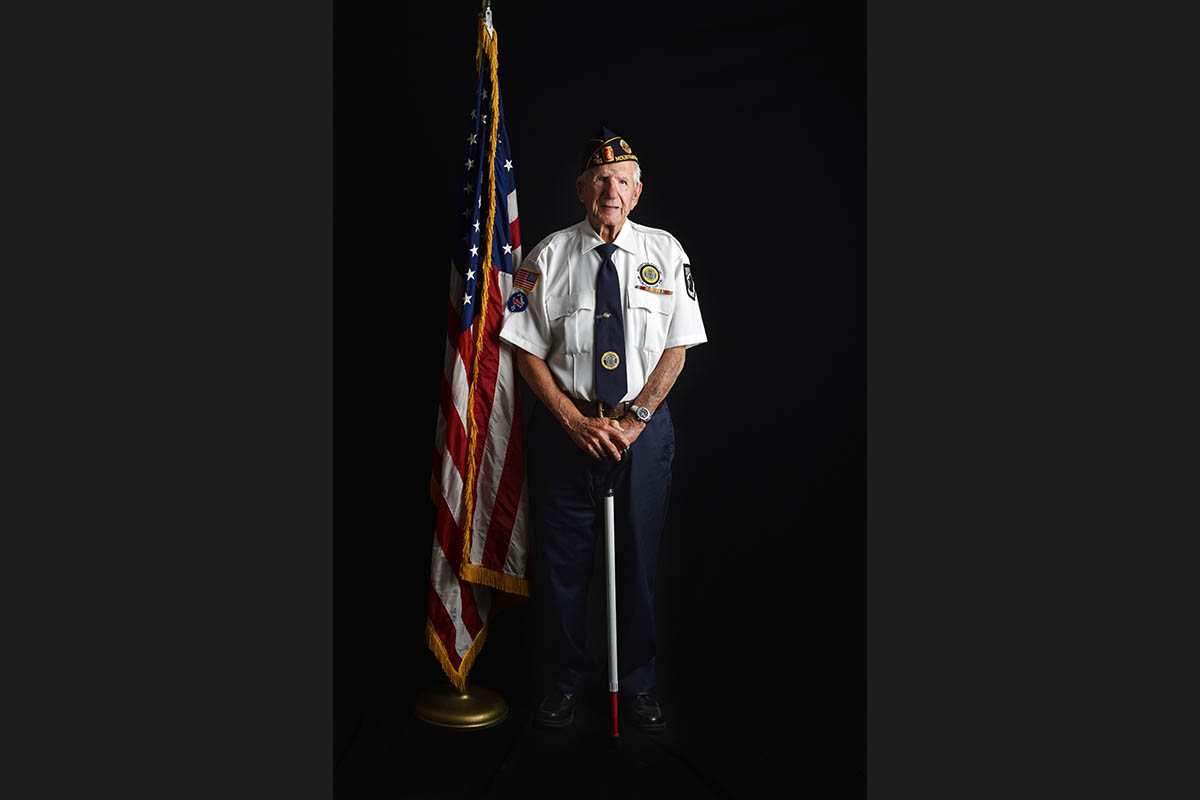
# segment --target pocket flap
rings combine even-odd
[[[551,320],[560,318],[574,313],[580,309],[594,309],[595,305],[594,298],[594,290],[562,295],[546,299],[548,316]]]
[[[670,314],[672,310],[672,296],[649,292],[632,287],[628,291],[628,303],[631,308],[645,308],[663,314]]]

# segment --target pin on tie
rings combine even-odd
[[[594,333],[595,377],[597,400],[610,407],[614,407],[621,402],[627,390],[627,381],[625,359],[625,341],[619,280],[613,258],[617,245],[610,243],[605,243],[596,248],[602,259],[596,282],[596,315]]]

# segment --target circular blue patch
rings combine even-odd
[[[514,291],[510,297],[506,305],[507,309],[512,312],[523,312],[528,306],[528,300],[526,295],[520,291]]]
[[[652,264],[647,263],[640,267],[640,276],[642,281],[647,285],[654,285],[658,283],[661,277],[658,269]]]
[[[604,367],[609,370],[615,369],[620,364],[620,357],[615,351],[607,351],[602,355],[601,362]]]

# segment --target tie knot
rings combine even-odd
[[[613,243],[604,243],[595,248],[601,253],[602,259],[606,260],[610,258],[612,254],[618,247]]]

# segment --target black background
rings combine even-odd
[[[629,140],[641,159],[645,187],[633,220],[674,232],[690,255],[710,343],[694,348],[669,398],[677,432],[675,481],[658,583],[659,683],[666,707],[679,725],[702,719],[727,731],[728,751],[753,750],[745,772],[833,770],[845,786],[862,782],[865,758],[865,19],[862,5],[740,4],[736,16],[661,6],[602,9],[582,4],[500,2],[493,8],[499,37],[499,72],[515,172],[524,248],[583,217],[573,187],[586,141],[605,124]],[[475,7],[431,2],[394,11],[338,9],[335,108],[335,707],[344,728],[364,712],[406,713],[414,693],[444,679],[423,638],[433,512],[428,490],[436,400],[444,347],[444,291],[474,79]],[[513,704],[539,699],[540,620],[536,600],[498,615],[471,678],[501,690]]]

